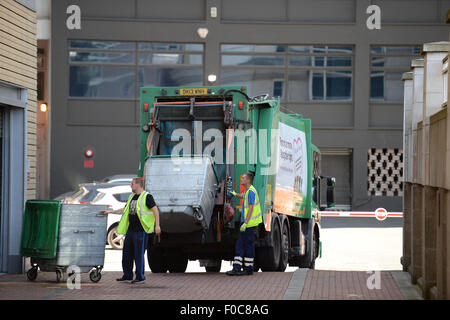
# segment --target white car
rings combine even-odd
[[[98,193],[95,198],[91,202],[91,204],[99,204],[108,205],[110,209],[115,210],[124,208],[128,199],[132,192],[130,184],[124,185],[117,185],[109,187],[104,187],[105,185],[97,189]],[[121,218],[122,214],[108,214],[107,227],[107,243],[114,249],[122,250],[123,246],[123,242],[124,238],[119,236],[117,232],[117,227]]]

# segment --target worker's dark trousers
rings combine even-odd
[[[245,271],[253,271],[255,252],[255,231],[257,227],[251,227],[247,228],[245,232],[239,232],[238,238],[236,244],[235,251],[235,255],[233,264],[233,268],[239,270],[243,267]]]
[[[123,248],[122,264],[124,275],[122,276],[126,279],[133,280],[133,262],[135,262],[136,270],[135,272],[137,280],[145,280],[145,273],[144,275],[145,267],[145,252],[147,245],[147,234],[143,231],[128,231],[125,237]]]

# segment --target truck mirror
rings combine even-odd
[[[327,178],[327,207],[333,207],[335,206],[334,197],[335,183],[336,179],[333,177],[329,178]]]

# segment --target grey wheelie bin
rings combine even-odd
[[[64,280],[64,274],[70,266],[77,266],[82,273],[89,272],[90,281],[97,282],[101,279],[101,273],[104,263],[107,216],[99,212],[109,209],[106,205],[74,204],[65,204],[55,200],[27,200],[22,229],[21,245],[20,249],[22,256],[31,258],[31,266],[26,275],[31,282],[37,278],[38,269],[45,272],[56,272],[56,278],[58,282]]]

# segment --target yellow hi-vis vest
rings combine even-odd
[[[153,233],[154,231],[155,219],[153,211],[147,207],[146,202],[146,197],[148,193],[147,191],[143,191],[139,196],[137,201],[136,210],[137,215],[145,232],[148,233]],[[129,218],[130,204],[132,199],[135,195],[133,192],[128,199],[126,206],[125,206],[123,214],[119,223],[117,231],[119,234],[126,235],[129,225]]]
[[[262,218],[260,205],[258,193],[257,192],[253,185],[251,185],[245,193],[244,196],[244,203],[245,207],[244,212],[244,219],[246,219],[248,212],[249,208],[248,197],[249,190],[253,191],[255,195],[255,202],[253,206],[252,214],[248,223],[247,227],[253,227],[258,226],[261,222],[262,224]]]

